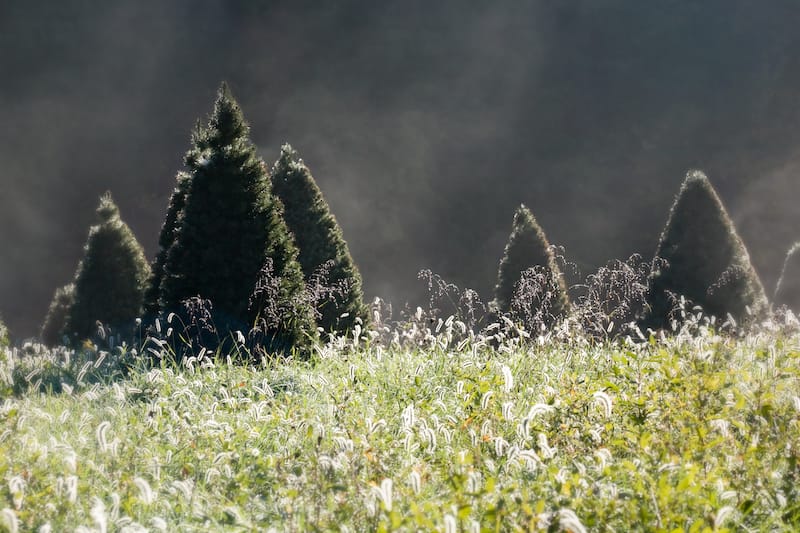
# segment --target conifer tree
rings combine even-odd
[[[177,183],[170,198],[167,213],[159,235],[159,250],[152,264],[152,273],[145,293],[144,314],[149,319],[154,319],[159,313],[159,301],[164,265],[166,261],[168,251],[174,242],[180,215],[185,205],[186,195],[190,177],[188,173],[180,171],[176,179]]]
[[[280,205],[273,197],[265,167],[249,137],[249,127],[227,86],[223,84],[218,93],[213,112],[207,125],[195,129],[192,146],[185,159],[188,175],[182,179],[186,190],[173,198],[175,204],[179,203],[181,194],[185,194],[184,204],[178,215],[174,237],[166,253],[160,280],[159,305],[162,311],[181,311],[182,301],[198,296],[211,301],[215,324],[222,336],[235,330],[248,331],[262,314],[261,304],[277,304],[251,297],[266,263],[281,286],[274,297],[284,300],[276,307],[295,310],[279,327],[264,334],[270,345],[303,348],[315,334],[312,308],[295,303],[302,298],[305,287],[294,244],[282,216]]]
[[[569,302],[562,274],[558,266],[552,249],[543,231],[527,207],[520,205],[515,214],[511,233],[499,266],[498,279],[495,291],[494,307],[500,312],[507,313],[519,311],[519,306],[536,306],[547,305],[547,309],[528,309],[541,317],[537,320],[548,326],[568,312]],[[527,274],[534,271],[538,274],[535,283],[534,291],[523,292],[521,284],[528,278]]]
[[[142,248],[128,226],[121,220],[119,211],[108,192],[101,199],[97,212],[101,223],[90,228],[88,239],[84,249],[84,256],[77,269],[74,284],[74,299],[69,309],[65,332],[80,339],[90,337],[96,330],[96,322],[124,332],[130,331],[136,318],[141,315],[145,286],[151,272]]]
[[[361,276],[351,256],[340,227],[326,202],[309,169],[289,144],[282,146],[280,157],[273,167],[270,175],[274,194],[282,203],[284,210],[284,218],[298,248],[298,257],[305,280],[312,292],[316,290],[317,324],[325,332],[345,333],[355,325],[357,317],[364,323],[368,317],[368,311],[363,301]]]
[[[700,305],[706,314],[724,320],[729,313],[738,322],[757,316],[767,308],[767,301],[762,284],[750,261],[747,251],[721,201],[706,176],[701,171],[689,171],[673,205],[656,251],[656,261],[660,263],[651,274],[649,302],[650,306],[648,326],[659,328],[667,327],[677,298],[683,296],[696,305]]]
[[[793,245],[788,252],[786,257],[781,275],[777,285],[774,300],[774,304],[777,306],[785,305],[796,313],[800,313],[800,242]]]
[[[43,323],[41,330],[41,338],[44,344],[51,346],[55,346],[63,342],[64,330],[67,322],[69,310],[74,301],[74,293],[75,285],[71,283],[57,289],[51,302]]]

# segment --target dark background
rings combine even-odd
[[[252,136],[270,165],[286,140],[301,152],[335,212],[364,277],[367,296],[381,295],[397,303],[419,303],[426,292],[415,273],[426,267],[461,285],[476,287],[488,298],[515,207],[522,201],[531,208],[553,243],[562,244],[585,273],[610,259],[638,252],[651,256],[675,193],[688,168],[705,169],[730,211],[770,294],[786,251],[800,236],[800,210],[796,207],[800,161],[800,3],[793,0],[664,0],[484,1],[209,1],[0,0],[0,311],[17,339],[35,334],[55,288],[71,280],[100,194],[110,188],[127,221],[152,258],[169,195],[195,120],[208,116],[220,80],[228,80],[252,127]]]

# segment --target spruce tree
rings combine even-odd
[[[159,301],[164,265],[166,261],[168,251],[174,242],[180,215],[185,205],[186,195],[190,177],[188,173],[182,171],[177,174],[175,187],[170,198],[167,213],[159,235],[159,250],[152,264],[152,273],[145,293],[144,314],[148,318],[148,322],[158,316],[160,310]]]
[[[800,313],[800,242],[793,245],[788,252],[786,257],[781,275],[777,285],[774,300],[774,304],[778,306],[786,306],[796,313]]]
[[[368,311],[363,301],[361,276],[351,256],[340,227],[326,202],[309,169],[291,146],[287,144],[282,147],[280,157],[274,165],[270,175],[274,194],[282,203],[284,210],[284,218],[298,248],[298,257],[306,283],[312,292],[316,292],[317,324],[325,333],[334,332],[342,335],[354,326],[358,317],[363,323],[368,317]]]
[[[74,301],[75,285],[71,283],[57,289],[51,302],[43,323],[41,330],[41,338],[44,344],[51,346],[62,344],[69,311]]]
[[[724,320],[729,313],[738,322],[760,315],[768,306],[762,284],[750,261],[747,251],[721,201],[706,176],[701,171],[689,171],[671,209],[668,220],[658,245],[650,281],[649,299],[650,309],[647,325],[656,328],[668,327],[677,298],[683,296],[695,305],[700,305],[705,313]]]
[[[84,256],[79,265],[74,279],[74,299],[69,309],[64,332],[79,339],[87,338],[93,335],[98,321],[114,330],[121,330],[122,334],[132,331],[135,319],[141,315],[145,286],[151,272],[142,248],[128,226],[121,220],[119,210],[107,192],[101,199],[97,211],[100,221],[98,225],[91,227],[84,251]]]
[[[265,167],[249,137],[249,127],[227,86],[223,84],[218,93],[213,112],[207,125],[195,129],[192,146],[185,159],[188,174],[183,180],[185,195],[183,207],[176,216],[177,226],[163,263],[159,294],[159,305],[162,311],[180,311],[185,300],[198,296],[211,301],[216,327],[223,337],[235,330],[246,332],[262,317],[263,305],[271,304],[272,308],[293,309],[293,313],[261,336],[272,346],[304,348],[315,333],[312,309],[307,305],[298,305],[305,287],[294,244],[282,216],[280,205],[273,197]],[[266,264],[281,286],[274,296],[282,302],[267,302],[252,296]],[[177,205],[181,197],[173,197]]]
[[[552,249],[543,231],[527,207],[520,205],[515,214],[512,229],[499,266],[498,279],[495,289],[494,306],[499,312],[517,314],[522,311],[522,305],[528,308],[526,312],[539,316],[538,322],[548,326],[568,312],[569,302],[563,276],[558,266]],[[536,287],[526,289],[522,284],[529,279]],[[531,272],[535,274],[535,279],[528,276]],[[546,310],[539,307],[546,306]]]

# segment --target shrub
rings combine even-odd
[[[122,333],[132,327],[134,320],[141,315],[145,285],[150,274],[150,269],[141,246],[130,229],[120,218],[119,210],[107,192],[101,199],[97,211],[101,224],[91,227],[83,257],[76,272],[74,284],[74,299],[68,311],[65,332],[80,339],[90,337],[96,330],[98,321],[114,330],[120,328]]]
[[[248,331],[258,320],[262,310],[251,304],[251,296],[262,269],[268,260],[281,284],[278,297],[293,300],[304,293],[304,283],[294,244],[281,214],[280,204],[273,197],[263,161],[257,157],[255,147],[249,139],[249,130],[240,108],[224,83],[219,91],[213,112],[207,125],[196,129],[192,146],[185,158],[188,173],[173,198],[173,207],[181,201],[181,185],[185,186],[185,204],[175,218],[176,228],[166,253],[160,280],[159,303],[162,312],[180,311],[184,300],[195,297],[210,301],[213,307],[214,322],[223,339],[236,330]],[[284,346],[303,348],[316,333],[310,305],[295,306],[296,314],[286,318],[280,328],[266,332],[268,338],[280,337]],[[169,220],[162,234],[169,243]]]
[[[760,315],[767,308],[767,300],[761,283],[751,263],[746,249],[723,205],[706,176],[701,171],[689,171],[671,209],[667,223],[659,242],[655,256],[661,264],[654,268],[650,278],[649,314],[648,327],[663,328],[669,325],[676,304],[681,296],[702,307],[706,314],[723,319],[729,314],[738,322]]]
[[[74,301],[75,285],[71,283],[57,289],[51,302],[44,320],[41,330],[41,338],[44,344],[51,346],[62,344],[69,311]]]
[[[791,247],[787,254],[782,272],[775,291],[774,304],[780,306],[784,305],[796,312],[800,314],[800,241]]]
[[[508,313],[526,323],[527,327],[549,326],[568,312],[569,302],[563,277],[552,249],[543,231],[531,213],[525,206],[521,205],[515,213],[512,229],[500,264],[493,305],[500,313]]]
[[[363,301],[361,276],[352,258],[340,227],[325,200],[310,171],[289,144],[282,146],[280,157],[274,165],[270,174],[273,191],[284,207],[284,219],[293,235],[306,284],[315,289],[314,298],[317,310],[317,323],[325,332],[346,333],[355,325],[357,317],[363,322],[368,318],[368,310]]]

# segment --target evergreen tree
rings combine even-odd
[[[774,303],[779,306],[784,305],[790,308],[796,313],[800,313],[800,241],[791,247],[787,254],[782,272],[776,288]]]
[[[494,307],[500,312],[538,317],[536,322],[548,326],[568,312],[569,304],[563,277],[557,263],[552,249],[543,231],[527,207],[520,205],[515,214],[511,233],[499,266],[498,279],[495,291]]]
[[[151,272],[142,248],[129,228],[120,218],[119,211],[108,192],[101,199],[97,212],[101,223],[90,228],[87,244],[84,249],[84,256],[77,269],[74,284],[74,299],[69,309],[65,332],[79,338],[89,338],[96,330],[96,321],[115,329],[121,329],[123,333],[132,330],[134,321],[141,314],[145,285]]]
[[[749,308],[751,316],[757,316],[767,308],[767,301],[761,282],[751,263],[746,249],[724,207],[706,176],[701,171],[689,171],[672,207],[658,246],[654,266],[650,281],[650,311],[647,325],[657,328],[667,327],[678,296],[683,296],[696,305],[700,305],[706,314],[725,319],[728,313],[737,321],[747,320]]]
[[[159,301],[164,265],[166,261],[168,251],[174,242],[180,215],[185,205],[186,195],[190,177],[188,173],[182,171],[177,174],[177,183],[170,198],[166,217],[159,236],[159,250],[152,264],[152,274],[145,293],[144,313],[149,321],[159,315]]]
[[[296,304],[303,296],[305,287],[294,244],[282,216],[280,203],[275,201],[263,161],[258,157],[240,108],[224,83],[218,93],[213,112],[207,125],[195,129],[193,143],[185,159],[188,175],[182,180],[186,191],[173,198],[178,205],[181,194],[185,194],[184,204],[176,218],[177,226],[163,264],[159,295],[159,305],[162,311],[181,311],[183,301],[198,296],[211,302],[216,329],[224,336],[235,330],[248,331],[263,315],[262,305],[294,310],[293,316],[285,316],[279,327],[272,327],[261,335],[272,346],[304,348],[315,334],[312,308]],[[273,296],[286,301],[276,302],[253,297],[254,289],[267,263],[273,278],[279,280],[280,288]]]
[[[57,289],[51,302],[43,324],[41,330],[41,338],[44,343],[49,346],[55,346],[62,343],[68,316],[69,310],[74,301],[75,285],[71,283]]]
[[[308,168],[291,147],[287,144],[282,147],[280,156],[270,174],[274,194],[281,202],[284,208],[284,218],[299,250],[298,257],[307,286],[314,295],[317,307],[317,324],[326,332],[345,333],[354,326],[357,316],[364,323],[368,317],[368,311],[363,301],[361,276],[351,256],[342,231]]]

